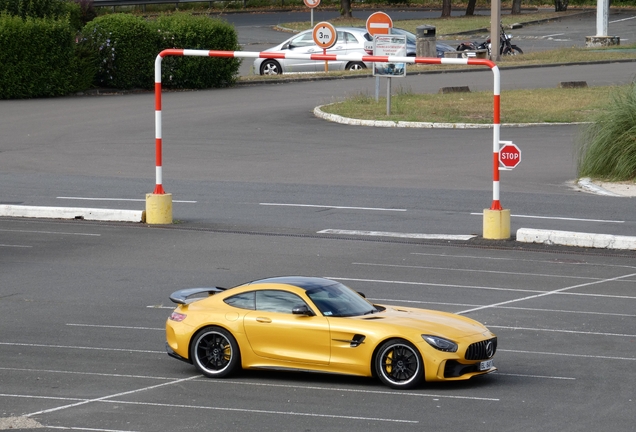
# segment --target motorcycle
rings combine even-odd
[[[506,33],[502,24],[500,34],[500,55],[514,55],[523,54],[523,52],[517,45],[511,44],[512,36]],[[463,42],[455,49],[458,51],[466,51],[487,50],[489,58],[491,55],[491,39],[489,36],[488,39],[481,43],[471,41]],[[475,56],[471,53],[467,53],[462,57]]]

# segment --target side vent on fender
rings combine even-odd
[[[355,334],[351,342],[351,347],[354,348],[355,348],[362,344],[366,337],[366,336],[358,334]]]

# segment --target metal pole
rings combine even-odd
[[[501,14],[500,12],[501,0],[491,0],[491,30],[490,34],[491,44],[491,48],[490,59],[494,61],[500,61],[500,36]]]
[[[314,26],[314,12],[313,8],[309,9],[311,10],[311,28],[315,27]]]
[[[391,111],[391,77],[387,77],[387,108],[386,112],[387,116],[390,115]]]
[[[601,36],[605,37],[608,36],[609,9],[609,0],[597,0],[597,14],[596,25],[597,31],[596,36]]]

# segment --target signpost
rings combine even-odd
[[[383,12],[375,12],[369,16],[366,22],[366,28],[368,33],[375,38],[375,35],[380,35],[378,34],[386,35],[390,34],[393,26],[393,22],[389,15]],[[375,98],[377,103],[379,100],[379,96],[380,80],[379,76],[376,76],[375,87]],[[375,48],[375,41],[374,46]]]
[[[326,50],[332,47],[336,44],[337,40],[337,32],[334,26],[328,22],[319,22],[313,29],[313,39],[317,46],[321,47],[323,50],[323,54],[327,55],[326,54]],[[325,72],[328,72],[328,62],[329,61],[325,60]]]
[[[309,8],[310,8],[311,14],[311,27],[315,26],[314,25],[314,22],[313,9],[317,7],[320,3],[320,0],[303,0],[305,5]]]
[[[406,36],[402,35],[374,35],[374,55],[378,56],[401,57],[406,57]],[[373,68],[373,74],[378,80],[381,75],[387,77],[387,94],[386,98],[387,102],[387,115],[390,115],[391,109],[391,82],[392,77],[402,77],[406,76],[406,63],[388,62],[387,63],[375,62]]]
[[[504,145],[499,149],[499,163],[504,166],[499,169],[509,170],[514,168],[520,164],[521,158],[521,151],[515,144],[510,141],[502,141],[499,143]]]

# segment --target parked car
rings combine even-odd
[[[391,28],[391,34],[402,35],[406,36],[407,48],[407,56],[416,56],[416,35],[406,30],[399,28]],[[444,57],[444,52],[455,51],[455,49],[449,45],[442,42],[436,41],[436,56],[439,58]],[[373,53],[373,37],[369,33],[365,33],[365,39],[368,41],[365,45],[365,50],[367,54],[372,55]]]
[[[254,61],[254,71],[262,75],[275,75],[285,73],[317,72],[325,70],[325,61],[298,59],[259,58]],[[361,28],[343,27],[337,27],[337,43],[331,48],[327,49],[327,54],[343,55],[348,54],[366,54],[364,47],[366,30]],[[278,45],[264,51],[265,52],[289,52],[305,54],[318,54],[323,53],[323,49],[316,45],[313,39],[313,30],[309,29],[295,35]],[[329,70],[358,70],[370,67],[370,63],[351,61],[329,61],[328,66]]]
[[[210,378],[226,378],[241,369],[262,369],[307,371],[375,377],[391,388],[402,389],[412,388],[425,381],[443,381],[464,380],[496,371],[493,361],[497,346],[497,337],[483,325],[467,317],[445,312],[398,306],[380,305],[369,302],[363,295],[334,280],[312,277],[288,276],[258,280],[230,288],[211,287],[182,289],[173,293],[170,298],[177,306],[166,322],[166,349],[170,356],[194,365],[199,372]]]

